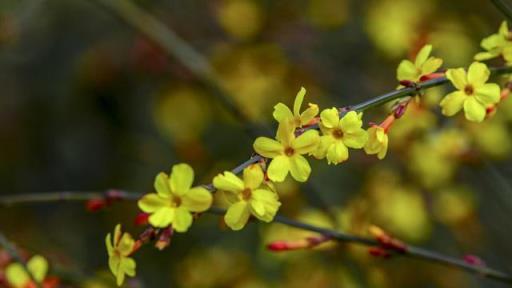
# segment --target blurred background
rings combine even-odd
[[[410,58],[426,43],[434,44],[433,55],[444,58],[444,67],[468,66],[479,47],[480,39],[496,32],[503,17],[490,1],[462,0],[384,0],[374,1],[332,0],[270,1],[139,0],[130,2],[152,15],[201,54],[215,78],[191,70],[187,64],[198,59],[172,55],[103,4],[106,0],[1,0],[0,5],[0,173],[1,195],[55,191],[102,191],[111,188],[150,193],[155,175],[182,161],[191,164],[196,172],[196,183],[209,183],[213,176],[249,158],[254,135],[266,135],[273,128],[272,107],[280,101],[290,106],[301,85],[309,91],[305,99],[326,108],[354,104],[397,88],[396,67],[401,59]],[[376,224],[401,239],[454,256],[476,254],[493,267],[512,271],[509,216],[512,210],[511,141],[512,102],[506,100],[493,118],[477,126],[457,118],[441,118],[437,104],[446,91],[442,88],[429,91],[421,104],[414,104],[390,131],[390,151],[383,162],[352,149],[348,163],[330,167],[323,161],[311,160],[313,171],[308,187],[290,181],[279,185],[282,214],[323,226],[366,236],[369,224]],[[127,282],[127,287],[500,287],[502,285],[441,266],[398,257],[386,260],[368,256],[367,248],[350,245],[326,245],[316,250],[274,254],[264,248],[270,240],[302,239],[308,234],[278,225],[250,224],[241,232],[228,231],[216,216],[206,215],[194,223],[189,234],[174,236],[170,247],[162,252],[147,246],[136,254],[138,277]],[[138,212],[135,203],[122,203],[96,213],[89,213],[81,203],[58,203],[9,207],[0,209],[0,229],[22,249],[48,257],[52,274],[61,276],[64,284],[75,287],[115,287],[107,265],[104,237],[120,221],[133,235],[142,231],[131,223]],[[383,121],[386,107],[365,114],[366,123]]]

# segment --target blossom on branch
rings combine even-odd
[[[218,189],[225,192],[226,198],[231,205],[224,217],[225,222],[232,230],[239,230],[243,228],[247,222],[251,214],[257,218],[265,222],[271,222],[278,210],[281,204],[278,199],[278,195],[273,191],[261,187],[264,179],[264,174],[260,165],[254,164],[244,169],[243,174],[243,180],[231,172],[227,171],[216,176],[213,181],[214,186]]]
[[[297,127],[301,127],[310,123],[316,116],[319,112],[319,107],[315,104],[309,103],[309,107],[304,112],[300,113],[300,109],[302,105],[304,97],[306,93],[306,89],[302,86],[300,90],[297,94],[294,102],[293,113],[284,103],[279,103],[276,105],[274,107],[273,117],[280,123],[286,120],[291,122]]]
[[[402,60],[399,65],[397,69],[397,79],[400,81],[409,81],[416,82],[420,81],[422,77],[430,74],[435,72],[442,65],[443,61],[442,59],[430,56],[432,49],[432,45],[426,45],[417,53],[414,64],[411,60]]]
[[[289,172],[294,179],[300,182],[306,182],[311,172],[311,168],[307,160],[303,155],[313,152],[316,148],[319,142],[319,138],[318,131],[314,130],[309,130],[297,137],[295,135],[295,126],[288,121],[284,121],[279,124],[276,140],[265,137],[258,137],[254,142],[253,147],[256,152],[264,157],[272,159],[268,167],[267,172],[269,179],[276,182],[283,182]]]
[[[105,240],[106,242],[107,251],[109,258],[109,268],[116,278],[116,282],[118,286],[122,285],[126,275],[133,277],[135,276],[136,263],[134,259],[129,257],[133,253],[136,248],[136,242],[129,233],[122,233],[120,223],[115,227],[113,240],[110,233],[108,233]]]
[[[490,76],[490,72],[486,64],[477,62],[473,62],[470,66],[467,73],[463,68],[452,69],[448,69],[445,76],[450,80],[453,86],[459,90],[446,95],[443,99],[440,104],[442,108],[442,113],[447,116],[453,116],[463,108],[467,120],[475,122],[482,122],[486,115],[486,111],[488,107],[494,105],[500,101],[500,86],[494,83],[486,83]]]
[[[149,223],[153,226],[159,228],[164,228],[172,224],[175,231],[180,232],[186,232],[193,222],[192,212],[202,212],[207,210],[212,204],[212,196],[210,192],[202,187],[197,187],[191,188],[194,178],[194,171],[188,164],[178,164],[173,166],[170,176],[162,172],[157,175],[155,180],[154,187],[157,193],[151,193],[146,195],[138,201],[139,208],[143,211],[151,214],[148,219]]]
[[[316,158],[321,159],[326,157],[329,164],[337,164],[345,161],[349,158],[348,147],[358,149],[360,149],[364,147],[368,139],[368,134],[362,127],[362,113],[351,111],[346,114],[340,119],[338,109],[334,108],[322,110],[320,117],[321,119],[320,128],[323,134],[320,138],[320,143],[317,149],[313,154]]]
[[[493,34],[485,38],[481,42],[481,47],[487,51],[483,52],[477,53],[474,58],[477,61],[483,61],[487,60],[501,56],[508,62],[512,62],[512,35],[510,32],[506,21],[503,21],[500,26],[498,33]]]

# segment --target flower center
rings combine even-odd
[[[472,95],[474,93],[474,89],[472,85],[466,85],[464,91],[467,95]]]
[[[179,207],[181,205],[182,201],[183,200],[179,197],[173,197],[171,202],[171,206],[174,207]]]
[[[285,152],[285,155],[289,157],[293,156],[295,152],[293,148],[291,147],[287,147],[284,152]]]
[[[342,130],[340,129],[335,129],[332,133],[333,137],[337,139],[339,139],[343,138],[344,134]]]
[[[252,194],[252,190],[250,188],[246,188],[241,192],[242,196],[243,200],[244,200],[248,201],[251,197]]]

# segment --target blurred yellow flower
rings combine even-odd
[[[276,137],[277,141],[266,137],[258,137],[253,144],[254,150],[259,154],[265,157],[273,159],[268,167],[267,173],[270,180],[277,182],[283,182],[290,171],[293,178],[300,182],[304,182],[308,179],[311,172],[311,168],[307,160],[303,155],[313,152],[316,148],[319,142],[319,138],[318,131],[314,130],[308,130],[298,137],[295,136],[295,126],[293,126],[287,121],[283,121],[279,125]]]
[[[223,29],[233,37],[243,40],[248,39],[256,35],[260,30],[262,26],[264,16],[256,1],[252,0],[224,0],[219,3],[217,20]]]
[[[118,286],[121,286],[124,281],[126,275],[133,277],[135,276],[136,263],[135,260],[129,257],[134,250],[135,246],[135,241],[130,234],[126,233],[122,233],[120,223],[115,227],[113,240],[110,233],[107,234],[106,239],[106,245],[109,258],[109,267],[111,271],[116,277],[116,282]]]
[[[244,169],[243,174],[243,181],[233,173],[228,171],[218,175],[213,180],[214,186],[221,191],[225,191],[228,201],[231,204],[224,218],[227,225],[234,230],[239,230],[243,228],[247,222],[251,214],[257,218],[265,222],[271,222],[281,204],[278,199],[278,195],[274,192],[268,189],[260,188],[264,179],[264,174],[259,164],[254,164]]]
[[[321,119],[320,127],[323,135],[320,138],[320,143],[313,155],[317,158],[321,159],[326,157],[329,164],[333,163],[337,164],[347,160],[349,156],[348,149],[347,147],[359,149],[364,147],[368,139],[368,134],[362,127],[362,113],[356,113],[355,111],[351,111],[346,114],[340,119],[338,109],[334,108],[322,110],[320,117]]]
[[[464,109],[466,119],[476,122],[482,122],[486,115],[486,108],[499,102],[500,98],[500,86],[494,83],[486,83],[490,75],[490,71],[485,64],[477,62],[473,62],[470,66],[467,73],[463,68],[451,69],[447,69],[446,76],[458,90],[447,95],[443,99],[440,104],[442,108],[442,113],[447,116],[453,116],[462,109]]]
[[[43,257],[39,255],[35,255],[26,263],[26,268],[30,274],[29,276],[27,272],[23,266],[19,263],[13,263],[8,265],[5,269],[5,276],[7,281],[11,287],[16,288],[23,288],[37,286],[32,282],[34,281],[40,284],[42,283],[46,277],[48,269],[48,264],[47,260]]]
[[[155,180],[154,187],[157,193],[151,193],[146,195],[138,201],[139,208],[143,211],[151,214],[149,217],[149,223],[155,227],[161,228],[166,227],[172,224],[174,229],[178,232],[186,232],[192,223],[192,216],[191,212],[202,212],[206,210],[211,206],[212,200],[212,196],[210,192],[202,187],[197,187],[191,188],[194,178],[194,171],[188,164],[178,164],[173,166],[169,177],[163,171],[157,175]]]
[[[364,148],[365,152],[370,155],[377,154],[378,159],[383,159],[386,155],[388,147],[388,137],[387,133],[383,127],[375,125],[368,129],[368,140]]]
[[[432,45],[425,45],[421,49],[416,56],[414,64],[411,60],[402,60],[399,65],[397,69],[397,79],[400,81],[407,80],[415,82],[419,81],[421,77],[432,73],[436,71],[442,65],[443,61],[442,59],[430,56],[432,49]]]
[[[475,60],[480,61],[488,60],[499,56],[503,56],[507,62],[512,61],[512,35],[510,32],[506,21],[503,21],[500,26],[498,33],[493,34],[485,38],[481,42],[481,47],[487,51],[483,52],[477,53],[474,58]]]
[[[273,116],[279,123],[285,121],[292,121],[296,127],[301,127],[309,123],[313,120],[318,113],[319,109],[318,105],[309,103],[309,107],[304,112],[300,113],[300,109],[302,105],[306,91],[306,89],[302,86],[300,90],[297,94],[294,102],[293,113],[286,105],[282,103],[278,103],[274,108]]]

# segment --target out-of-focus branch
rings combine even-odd
[[[423,261],[437,263],[475,274],[482,277],[491,279],[510,284],[512,284],[512,276],[508,274],[495,269],[484,266],[470,264],[461,259],[444,255],[440,253],[417,247],[405,244],[397,249],[385,245],[376,239],[358,236],[330,229],[320,227],[310,224],[294,220],[277,214],[273,222],[296,228],[313,232],[326,236],[337,242],[350,243],[372,247],[379,247],[386,250],[393,255],[415,258]],[[74,192],[70,191],[60,192],[7,195],[0,196],[0,206],[7,206],[48,202],[75,201],[85,201],[107,196],[114,191],[120,200],[128,200],[132,201],[138,199],[144,194],[132,192],[128,192],[120,190],[108,190],[102,193],[100,192],[82,192],[78,191]],[[212,207],[206,212],[212,214],[222,216],[227,212],[222,208]],[[5,240],[9,243],[0,232],[0,244],[4,245]]]
[[[509,21],[512,21],[512,8],[508,5],[502,0],[491,0],[492,3],[507,17]],[[509,1],[508,1],[509,3],[511,2]]]
[[[270,133],[269,129],[255,124],[243,110],[239,108],[227,91],[221,85],[222,81],[207,59],[198,51],[173,31],[149,13],[137,7],[132,1],[124,0],[93,0],[93,2],[104,8],[118,18],[122,20],[134,29],[162,48],[165,53],[179,61],[182,64],[192,73],[210,88],[214,95],[231,114],[243,124],[247,131],[251,136],[255,137],[262,133]]]

